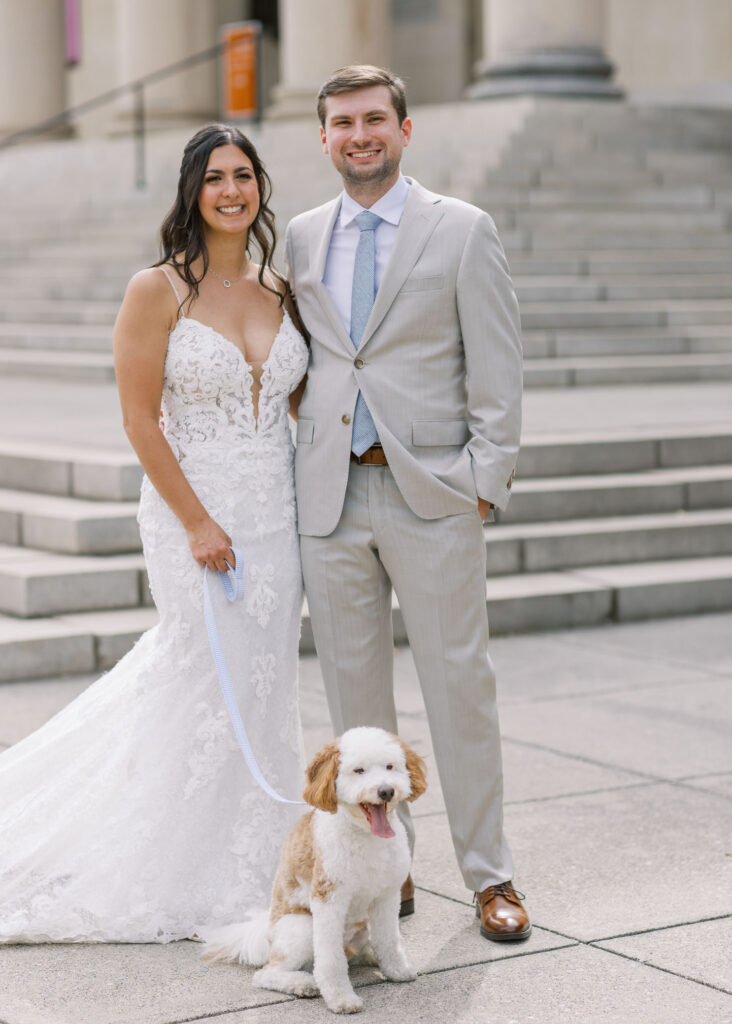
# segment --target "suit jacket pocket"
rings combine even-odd
[[[452,446],[464,446],[468,441],[470,436],[467,423],[463,420],[418,420],[412,422],[412,442],[414,446],[435,446],[439,445]]]
[[[296,432],[296,444],[310,444],[313,442],[314,430],[314,420],[310,418],[305,418],[299,417],[297,421]]]
[[[445,281],[444,274],[439,276],[423,277],[408,277],[401,286],[400,292],[412,291],[437,290],[443,288]]]

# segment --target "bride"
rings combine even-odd
[[[0,756],[0,942],[164,942],[194,936],[199,928],[240,921],[248,910],[266,906],[279,849],[297,811],[266,796],[249,774],[224,707],[202,615],[202,569],[224,570],[235,546],[242,556],[246,591],[243,601],[229,605],[215,579],[212,594],[219,633],[253,749],[264,776],[275,789],[293,799],[299,795],[302,758],[296,687],[301,588],[288,408],[296,409],[309,355],[282,279],[271,267],[275,225],[268,204],[271,185],[252,143],[234,128],[213,124],[196,133],[184,150],[176,200],[161,229],[163,260],[131,279],[114,330],[115,363],[126,431],[145,470],[139,509],[139,522],[150,585],[161,619],[116,666],[43,727]],[[259,267],[248,258],[254,243],[262,256]]]

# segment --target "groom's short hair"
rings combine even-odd
[[[325,128],[326,100],[330,96],[375,86],[386,86],[388,90],[400,124],[401,125],[407,116],[406,92],[404,82],[397,76],[386,69],[371,65],[348,65],[337,70],[324,82],[319,91],[317,99],[317,111],[321,126]]]

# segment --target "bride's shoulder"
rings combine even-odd
[[[170,281],[175,281],[178,275],[173,267],[169,265],[167,267],[159,266],[148,267],[138,271],[131,277],[127,287],[127,294],[132,296],[150,299],[157,297],[163,298],[173,294]]]
[[[187,289],[175,266],[169,263],[162,265],[157,265],[140,270],[133,275],[128,284],[125,296],[125,300],[139,301],[156,305],[161,305],[166,308],[172,304],[178,306]]]
[[[177,320],[180,303],[179,279],[173,266],[155,266],[140,270],[132,276],[128,284],[120,310],[119,319],[124,322],[136,323],[143,318],[148,325],[159,325],[161,329],[170,330]]]

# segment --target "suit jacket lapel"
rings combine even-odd
[[[353,352],[353,343],[344,326],[339,314],[323,281],[324,272],[334,225],[340,210],[340,197],[324,208],[323,215],[313,224],[310,241],[310,261],[314,271],[314,290],[323,311],[335,333],[346,346],[349,351]]]
[[[417,182],[412,181],[407,199],[394,242],[372,309],[359,345],[359,349],[367,343],[384,318],[407,277],[413,268],[443,214],[441,198],[425,190]]]

